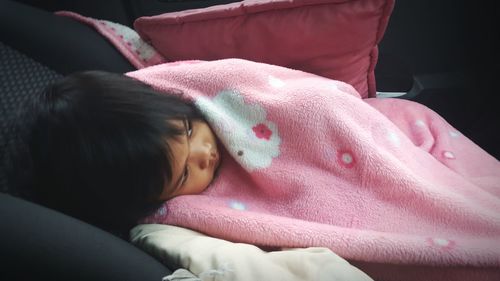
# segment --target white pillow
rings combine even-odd
[[[170,268],[186,268],[202,280],[230,280],[235,281],[276,280],[299,281],[310,280],[321,281],[325,280],[348,281],[363,281],[372,279],[364,273],[328,249],[319,247],[290,249],[267,252],[251,244],[235,243],[210,237],[194,231],[174,226],[154,224],[144,224],[137,226],[131,230],[131,241],[144,250],[157,258]]]

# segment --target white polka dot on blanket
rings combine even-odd
[[[281,87],[285,86],[285,82],[284,82],[280,79],[270,75],[268,77],[268,81],[271,86],[275,88],[283,88]]]
[[[244,203],[234,200],[233,200],[229,202],[229,206],[233,209],[242,211],[246,210],[246,207]]]
[[[400,146],[400,139],[398,135],[394,131],[390,131],[387,133],[387,137],[390,142],[394,145],[398,147]]]
[[[441,250],[450,250],[456,246],[456,242],[452,240],[443,238],[439,238],[435,237],[435,238],[430,237],[426,239],[427,243],[433,247],[437,248]]]
[[[450,137],[454,138],[458,138],[460,135],[461,134],[457,131],[449,131],[449,133]]]
[[[338,153],[338,160],[340,164],[341,165],[347,168],[351,168],[354,166],[355,162],[355,161],[354,157],[352,153],[347,151],[342,151]]]
[[[455,159],[455,157],[454,153],[453,153],[449,151],[443,151],[443,157],[447,158],[448,159]]]
[[[342,91],[339,87],[340,84],[336,82],[332,81],[329,84],[330,89],[334,91]]]
[[[337,83],[336,86],[337,89],[343,92],[350,94],[356,93],[356,89],[355,91],[352,87],[345,83]]]
[[[416,120],[415,125],[422,128],[426,126],[425,122],[422,120]]]
[[[447,246],[449,243],[449,241],[445,239],[439,238],[435,238],[434,241],[435,244],[441,246]]]

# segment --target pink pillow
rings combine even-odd
[[[139,18],[133,23],[136,30],[144,40],[150,43],[169,61],[186,60],[213,60],[225,58],[240,58],[288,67],[343,81],[353,85],[363,97],[375,97],[375,85],[374,70],[378,55],[377,43],[381,40],[394,5],[394,0],[246,0],[246,1],[197,9]]]

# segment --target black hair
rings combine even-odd
[[[14,178],[23,193],[34,201],[113,232],[126,231],[140,219],[154,211],[161,203],[158,199],[165,182],[172,181],[171,152],[166,140],[182,134],[183,130],[167,120],[200,119],[201,115],[193,106],[175,95],[166,95],[141,82],[124,75],[97,71],[87,71],[70,75],[51,85],[22,106],[20,117],[26,125],[22,130],[25,147],[24,157],[19,154]]]

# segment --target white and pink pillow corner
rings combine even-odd
[[[163,56],[159,53],[150,45],[141,38],[136,31],[127,26],[106,20],[101,20],[83,16],[73,12],[67,11],[57,11],[56,15],[69,17],[91,26],[113,44],[129,61],[132,65],[138,69],[166,62]]]

